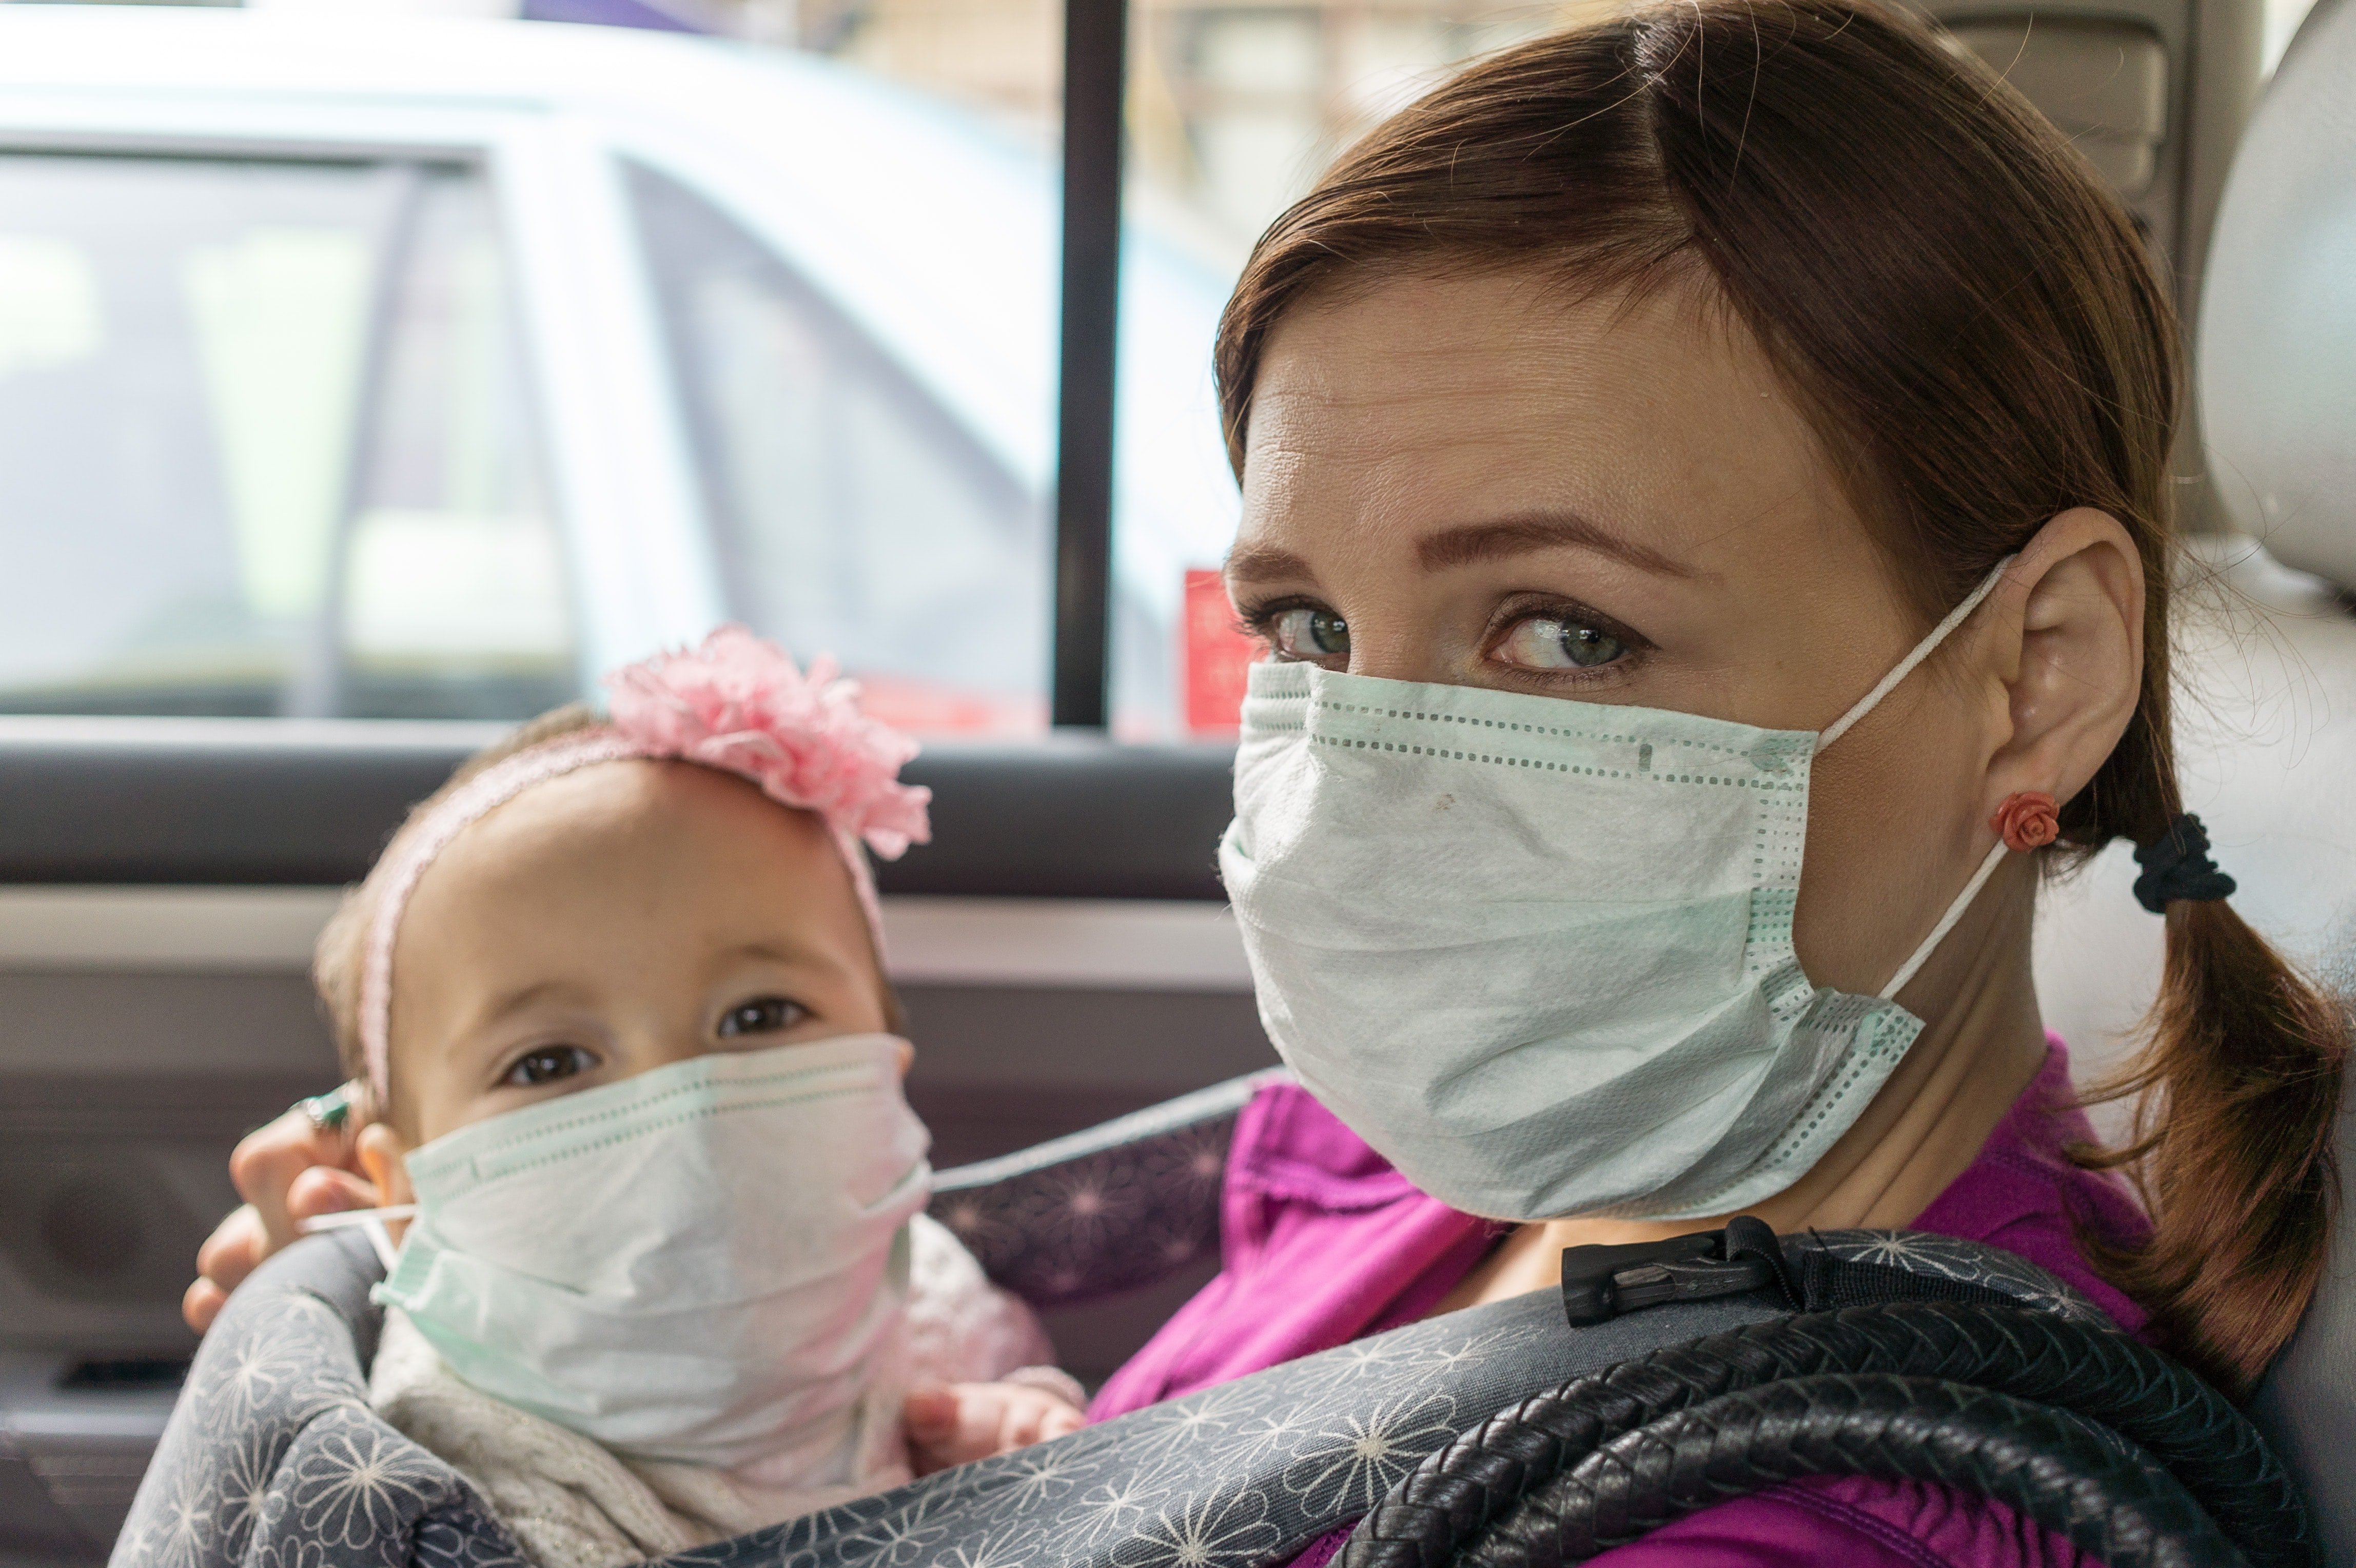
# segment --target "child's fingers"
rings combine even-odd
[[[301,1106],[296,1106],[239,1142],[229,1163],[233,1184],[260,1216],[264,1230],[264,1254],[290,1243],[296,1237],[286,1202],[291,1187],[301,1174],[318,1165],[353,1170],[353,1135],[366,1113],[355,1113],[338,1127],[322,1129]]]
[[[904,1399],[903,1423],[910,1446],[912,1466],[919,1475],[1001,1455],[1075,1431],[1086,1424],[1085,1416],[1055,1396],[1021,1385],[958,1384],[918,1386]]]
[[[1044,1391],[1024,1388],[1010,1395],[1008,1419],[1001,1432],[1001,1453],[1052,1439],[1080,1429],[1086,1424],[1085,1414]]]
[[[272,1247],[262,1216],[250,1203],[231,1211],[200,1246],[197,1258],[199,1283],[210,1283],[224,1300],[267,1255]]]
[[[329,1166],[313,1166],[298,1174],[286,1189],[285,1208],[290,1219],[297,1222],[324,1214],[379,1207],[384,1199],[377,1187],[364,1177]]]
[[[987,1384],[957,1384],[935,1391],[937,1400],[928,1400],[921,1412],[904,1402],[904,1421],[921,1474],[988,1457],[1002,1451],[1001,1437],[1006,1420],[1006,1401],[1002,1391]]]
[[[182,1304],[183,1317],[189,1326],[200,1335],[208,1331],[227,1300],[227,1294],[209,1280],[199,1278],[188,1286]]]
[[[958,1416],[954,1442],[958,1464],[990,1457],[1005,1451],[1002,1435],[1010,1412],[1007,1391],[991,1384],[958,1384]]]
[[[924,1384],[912,1388],[904,1399],[903,1420],[912,1440],[930,1445],[954,1434],[958,1412],[958,1397],[952,1389],[939,1384]]]
[[[1008,1452],[1037,1443],[1040,1439],[1041,1423],[1045,1412],[1041,1401],[1034,1398],[1009,1400],[1006,1422],[1001,1429],[1000,1453]]]
[[[907,1441],[912,1472],[921,1477],[984,1455],[966,1451],[971,1443],[960,1439],[966,1403],[961,1389],[929,1383],[911,1390],[903,1402],[903,1429]]]

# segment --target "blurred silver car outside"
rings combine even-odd
[[[1056,384],[1057,189],[1051,155],[946,103],[813,57],[672,35],[497,21],[50,5],[0,8],[0,712],[513,718],[584,692],[596,671],[732,618],[862,676],[879,712],[920,730],[1019,734],[1044,728]],[[1124,239],[1115,585],[1119,730],[1140,738],[1182,732],[1179,653],[1185,573],[1218,564],[1238,510],[1218,435],[1207,358],[1223,279],[1134,221]]]

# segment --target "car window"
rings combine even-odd
[[[916,730],[1020,733],[1044,727],[1050,545],[1044,509],[901,368],[773,251],[698,194],[643,166],[625,164],[733,613],[804,658],[830,652],[863,682],[869,711]]]
[[[482,177],[459,166],[0,153],[0,712],[515,717],[559,702],[577,685],[554,530],[545,505],[520,379],[505,262]]]

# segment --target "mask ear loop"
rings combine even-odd
[[[390,1236],[388,1222],[414,1219],[419,1209],[415,1204],[405,1204],[366,1209],[334,1212],[298,1221],[296,1228],[300,1234],[313,1234],[350,1228],[360,1229],[389,1274],[398,1263],[398,1250]]]
[[[2008,846],[2000,841],[1992,848],[1961,894],[1954,900],[1932,932],[1878,994],[1879,999],[1890,1000],[1912,979],[1957,923],[2009,851]]]
[[[1972,591],[1858,702],[1818,735],[1815,750],[1818,754],[1838,740],[1935,651],[1993,592],[2008,568],[2019,558],[2016,553],[2000,560]],[[2008,851],[2000,838],[1932,931],[1877,995],[1889,1001],[1912,978],[1961,918]]]
[[[2017,553],[2001,559],[1974,590],[1963,600],[1859,701],[1819,734],[1815,749],[1819,754],[1847,733],[1922,663],[1961,625],[1995,589],[2006,570],[2018,559]]]

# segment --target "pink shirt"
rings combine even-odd
[[[1229,1158],[1224,1197],[1223,1271],[1101,1389],[1090,1414],[1100,1420],[1422,1318],[1484,1257],[1504,1228],[1455,1211],[1421,1194],[1302,1090],[1280,1085],[1263,1090],[1243,1112]],[[2088,1559],[1998,1504],[1963,1498],[1935,1486],[1845,1479],[1792,1484],[1711,1508],[1593,1560],[1611,1568],[1778,1568],[1840,1560],[1846,1568],[2076,1564]],[[2129,1242],[2144,1233],[2145,1218],[2121,1182],[2072,1166],[2062,1150],[2094,1135],[2072,1101],[2066,1049],[2051,1036],[2046,1064],[1965,1171],[1915,1219],[1914,1228],[1986,1242],[2029,1259],[2085,1293],[2131,1333],[2142,1330],[2145,1314],[2091,1270],[2073,1240],[2077,1222],[2110,1241]],[[1296,1568],[1323,1568],[1347,1532],[1322,1539],[1296,1560]]]

